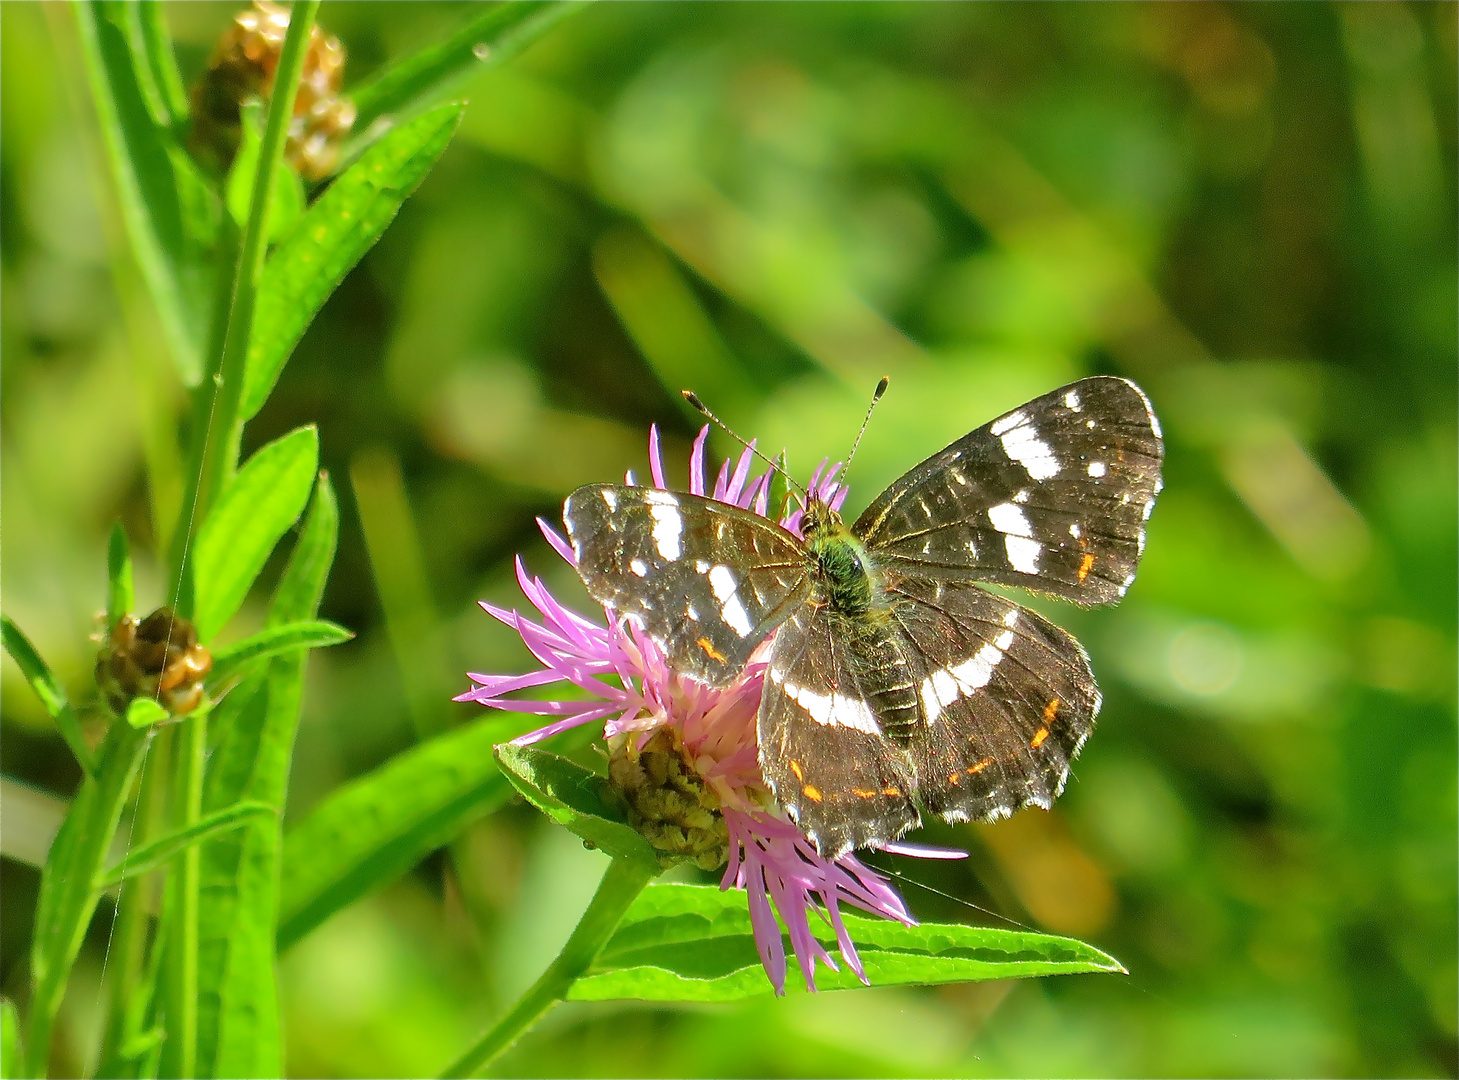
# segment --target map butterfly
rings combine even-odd
[[[645,487],[595,484],[574,491],[564,505],[564,520],[584,584],[596,599],[637,623],[676,670],[716,687],[730,683],[772,631],[758,724],[760,765],[779,802],[825,857],[892,842],[930,814],[948,821],[996,820],[1028,805],[1051,807],[1094,723],[1101,700],[1084,648],[1045,618],[975,583],[1021,586],[1083,605],[1116,603],[1132,584],[1161,477],[1163,437],[1146,395],[1129,380],[1096,375],[1041,396],[977,429],[913,468],[878,496],[849,528],[820,497],[808,496],[801,539],[766,517],[703,497]]]

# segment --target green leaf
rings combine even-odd
[[[92,887],[104,864],[147,741],[147,734],[121,722],[111,726],[100,752],[98,775],[84,779],[53,843],[43,870],[34,919],[31,954],[32,991],[28,1045],[31,1075],[43,1075],[49,1049],[51,1026],[100,894]]]
[[[255,97],[240,109],[241,141],[227,178],[225,188],[225,204],[231,216],[240,229],[246,226],[250,208],[261,143],[264,114],[262,102]],[[270,203],[265,235],[269,243],[275,243],[284,238],[298,223],[306,208],[303,182],[282,158],[276,165],[271,180]]]
[[[24,1076],[24,1051],[21,1038],[18,1013],[14,1004],[9,997],[0,998],[0,1080],[16,1080]]]
[[[205,816],[186,828],[163,837],[131,852],[103,875],[97,883],[97,888],[104,891],[131,877],[156,870],[181,851],[216,834],[247,824],[252,818],[277,815],[275,809],[261,802],[243,801]]]
[[[204,304],[192,302],[210,294],[204,280],[212,272],[205,259],[216,219],[216,202],[208,185],[176,139],[164,101],[156,85],[138,5],[112,0],[94,0],[75,6],[88,77],[132,250],[160,317],[172,358],[185,384],[194,386],[202,376],[201,351],[206,315]]]
[[[618,797],[606,779],[568,759],[542,749],[504,744],[496,748],[497,760],[509,780],[526,799],[560,824],[613,857],[660,865],[656,853],[646,839],[629,824]]]
[[[294,347],[327,298],[377,240],[447,146],[465,106],[456,103],[436,109],[386,135],[328,188],[268,259],[258,293],[239,413],[244,420],[253,417],[266,401]]]
[[[134,604],[133,574],[127,534],[119,521],[113,526],[108,545],[108,581],[107,622],[108,632],[113,631],[122,617],[132,612]]]
[[[334,791],[285,835],[281,909],[278,936],[280,949],[287,948],[326,919],[380,885],[395,880],[461,832],[466,825],[505,804],[512,790],[493,758],[493,745],[527,730],[527,718],[504,716],[473,723],[426,741],[398,755],[375,770]]]
[[[209,677],[209,682],[220,687],[238,676],[252,665],[275,655],[295,649],[329,646],[351,640],[354,636],[351,631],[333,622],[321,620],[308,620],[277,626],[272,626],[213,654],[213,665]]]
[[[235,614],[275,545],[298,517],[307,501],[318,463],[318,439],[315,427],[306,425],[259,449],[242,467],[211,510],[195,541],[194,568],[195,595],[194,620],[200,639],[208,642]]]
[[[390,66],[355,89],[352,96],[357,108],[356,131],[366,132],[377,119],[387,113],[406,111],[447,90],[459,79],[485,67],[505,62],[540,37],[563,19],[586,5],[573,2],[534,0],[511,0],[482,10],[445,41],[426,48]]]
[[[576,1000],[730,1001],[773,993],[756,950],[745,894],[737,890],[723,892],[713,886],[656,883],[643,891],[593,965],[567,995]],[[1094,947],[1073,939],[1036,933],[951,924],[926,924],[913,926],[842,913],[872,986],[927,985],[1060,974],[1125,972],[1120,963]],[[843,961],[839,973],[817,966],[815,979],[820,990],[854,988],[863,985]],[[834,951],[835,935],[822,919],[811,916],[811,931]],[[787,981],[787,992],[803,992],[805,983],[792,971]]]
[[[145,729],[169,719],[170,715],[164,707],[154,699],[139,697],[131,700],[128,704],[124,719],[127,724],[135,729]]]
[[[241,798],[261,802],[275,813],[202,845],[202,881],[208,900],[200,915],[198,1038],[197,1068],[200,1076],[281,1076],[283,1066],[275,967],[275,931],[278,921],[282,814],[301,702],[306,649],[296,647],[271,657],[265,674],[249,678],[233,694],[241,695],[210,767],[204,805],[219,809]],[[307,519],[276,590],[266,625],[273,630],[313,623],[338,541],[338,506],[327,474],[320,475]]]
[[[82,734],[79,720],[63,687],[28,639],[8,617],[0,615],[0,633],[6,650],[13,658],[50,715],[55,721],[60,732],[87,775],[94,775],[96,767],[94,757]]]

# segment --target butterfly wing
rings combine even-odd
[[[829,605],[804,604],[779,629],[770,654],[759,715],[758,741],[762,770],[780,804],[827,858],[852,849],[890,842],[921,822],[912,801],[915,771],[910,758],[885,734],[863,682],[870,671],[856,651],[857,635]]]
[[[1136,385],[1115,377],[1086,378],[1036,399],[974,431],[912,469],[880,495],[859,518],[852,529],[889,574],[961,580],[974,579],[1036,589],[1083,604],[1115,603],[1130,585],[1144,545],[1145,525],[1161,485],[1162,436],[1148,401]]]
[[[718,501],[661,489],[614,485],[590,485],[573,492],[564,503],[564,522],[577,559],[577,570],[593,598],[636,621],[664,652],[671,668],[717,687],[729,683],[741,670],[755,648],[807,595],[809,573],[803,547],[794,536],[765,518]]]
[[[917,802],[928,812],[952,821],[995,820],[1031,804],[1047,809],[1063,789],[1071,763],[1091,731],[1101,702],[1087,655],[1075,639],[1034,612],[971,584],[929,579],[903,579],[888,592],[908,661],[908,680],[915,686],[923,717],[908,736],[908,753],[917,769]]]

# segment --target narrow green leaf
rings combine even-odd
[[[390,66],[355,89],[353,96],[357,109],[356,130],[364,132],[385,113],[406,111],[449,89],[458,80],[482,68],[509,60],[556,25],[560,20],[585,6],[580,3],[537,0],[513,0],[482,10],[445,41],[422,50]]]
[[[8,617],[0,615],[0,632],[6,650],[15,661],[50,715],[55,721],[60,732],[87,775],[94,775],[96,767],[94,757],[82,734],[79,720],[63,687],[27,638]]]
[[[195,286],[210,273],[205,260],[205,245],[216,210],[207,184],[175,138],[147,58],[144,30],[137,5],[113,0],[92,0],[75,5],[88,77],[132,250],[159,314],[172,357],[186,385],[195,385],[201,377],[201,350],[206,314],[191,298],[207,296],[209,290]]]
[[[107,620],[108,632],[113,631],[122,617],[132,612],[134,604],[133,571],[127,535],[119,521],[113,526],[108,545],[108,587]]]
[[[259,449],[242,467],[212,509],[198,533],[193,558],[195,590],[194,621],[201,639],[208,642],[235,614],[277,542],[300,515],[308,499],[318,461],[318,439],[315,427],[306,425]]]
[[[493,759],[493,745],[526,731],[530,720],[515,716],[504,716],[472,723],[414,746],[371,772],[336,790],[285,834],[281,908],[278,935],[280,949],[287,948],[332,915],[374,889],[405,874],[431,852],[445,845],[470,823],[505,804],[512,790]]]
[[[574,986],[568,997],[578,1000],[730,1001],[773,993],[757,953],[745,895],[738,891],[722,892],[714,886],[659,884],[644,890],[590,969]],[[912,926],[842,913],[872,986],[924,985],[1075,973],[1123,973],[1123,966],[1103,952],[1077,940],[1038,933],[951,924],[927,924]],[[820,990],[852,988],[863,985],[844,962],[839,972],[817,967],[816,984]],[[811,918],[811,931],[834,951],[835,935],[822,920]],[[805,984],[792,973],[786,991],[802,992]]]
[[[209,676],[210,685],[223,686],[254,664],[273,656],[293,649],[322,647],[342,643],[355,637],[352,632],[336,623],[320,620],[309,620],[278,626],[268,627],[258,633],[213,654],[213,666]]]
[[[225,205],[240,230],[247,224],[262,137],[263,103],[255,98],[240,109],[241,141],[225,182]],[[274,243],[284,238],[298,223],[304,212],[305,202],[303,182],[282,158],[276,164],[271,182],[270,203],[265,234],[269,243]]]
[[[99,895],[93,887],[113,839],[147,740],[147,734],[121,722],[111,726],[101,749],[97,776],[85,778],[51,847],[42,875],[33,926],[31,957],[32,990],[28,1049],[31,1075],[43,1075],[49,1049],[51,1027]]]
[[[277,815],[275,809],[261,802],[243,801],[207,815],[190,826],[137,849],[116,864],[98,881],[97,888],[104,891],[131,877],[146,873],[158,868],[184,849],[216,834],[248,823],[252,818]]]
[[[628,859],[658,866],[658,857],[648,841],[630,825],[617,797],[607,780],[570,760],[542,749],[504,744],[495,749],[498,763],[509,780],[526,799],[560,824],[615,858]]]
[[[234,693],[247,694],[219,745],[208,780],[207,805],[215,808],[240,798],[259,801],[275,813],[202,845],[203,886],[209,901],[201,915],[199,952],[198,1073],[211,1076],[281,1075],[283,1066],[277,988],[275,982],[275,930],[278,921],[281,836],[280,826],[301,702],[306,649],[297,647],[272,656],[262,677],[248,679]],[[338,536],[338,506],[327,474],[320,475],[305,524],[276,590],[266,625],[274,630],[313,622],[334,557]]]
[[[329,187],[306,213],[266,263],[256,305],[239,416],[246,420],[256,414],[269,396],[291,352],[327,298],[376,241],[447,146],[465,106],[454,104],[435,109],[385,136]]]
[[[24,1053],[17,1009],[9,997],[0,998],[0,1080],[19,1080],[24,1074]]]
[[[169,719],[170,715],[164,707],[154,699],[138,697],[131,700],[128,704],[124,719],[134,729],[145,729]]]
[[[139,9],[141,31],[148,67],[167,121],[175,128],[188,120],[189,104],[170,35],[168,30],[161,0],[140,0]]]

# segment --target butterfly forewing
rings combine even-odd
[[[759,642],[806,599],[810,567],[798,539],[771,521],[730,505],[683,493],[620,485],[589,485],[571,493],[564,506],[564,522],[578,561],[578,573],[594,598],[636,621],[664,652],[672,669],[719,687],[738,675]]]
[[[780,803],[823,854],[833,857],[850,849],[888,843],[920,822],[912,800],[916,782],[912,760],[886,735],[869,682],[886,673],[867,665],[867,649],[857,646],[866,639],[829,605],[805,604],[779,630],[769,658],[759,716],[760,759],[765,776]]]
[[[1103,376],[1084,379],[1034,400],[976,430],[909,471],[878,497],[851,527],[887,573],[958,580],[980,580],[1037,589],[1084,604],[1117,602],[1131,583],[1144,545],[1145,525],[1159,488],[1164,443],[1145,394],[1127,380]]]
[[[1085,651],[1072,637],[1032,611],[970,584],[931,579],[906,579],[890,592],[922,715],[907,748],[916,769],[918,802],[926,811],[949,820],[995,820],[1030,804],[1048,808],[1063,788],[1071,762],[1091,730],[1101,702]]]

